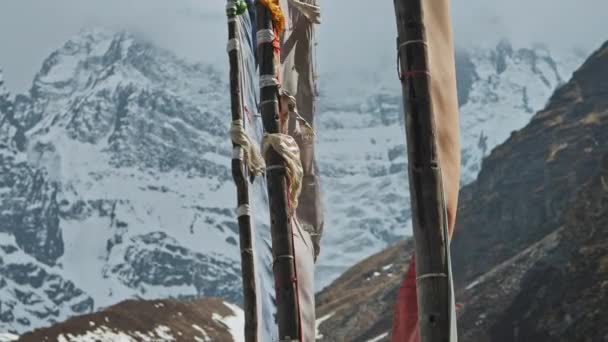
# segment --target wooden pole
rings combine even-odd
[[[451,334],[451,288],[449,276],[448,239],[447,218],[440,164],[438,159],[435,120],[432,104],[426,35],[422,0],[394,0],[398,32],[398,45],[400,76],[402,83],[406,128],[409,176],[417,276],[417,293],[420,342],[449,342]]]
[[[245,324],[244,330],[246,342],[258,342],[257,306],[256,295],[255,264],[252,244],[253,236],[250,212],[248,209],[250,204],[248,178],[249,173],[242,148],[233,142],[232,174],[237,190],[238,217],[240,244],[244,304]],[[241,88],[240,52],[238,46],[239,29],[236,4],[235,0],[228,0],[227,5],[229,52],[231,105],[232,121],[239,121],[244,122]]]
[[[267,168],[266,174],[268,191],[273,255],[274,259],[273,268],[274,273],[277,308],[277,319],[280,341],[300,341],[300,330],[297,285],[293,243],[288,200],[285,164],[281,156],[274,150],[270,148],[265,156]],[[261,80],[265,78],[278,77],[276,72],[279,61],[275,60],[273,41],[260,41],[260,36],[273,31],[271,11],[258,0],[257,5],[257,29],[262,33],[258,38],[258,60]],[[279,99],[278,84],[260,84],[260,109],[265,133],[271,134],[280,132],[279,116]]]

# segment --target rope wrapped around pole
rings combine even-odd
[[[241,119],[232,121],[230,132],[232,143],[239,148],[233,157],[239,154],[243,150],[243,157],[251,174],[257,177],[264,173],[265,166],[265,162],[256,144],[252,142],[251,138],[247,134],[243,126],[243,122]]]
[[[293,137],[289,135],[280,133],[276,133],[272,134],[264,134],[262,152],[265,156],[270,149],[271,149],[278,153],[283,160],[287,179],[289,186],[289,196],[291,207],[290,215],[293,216],[295,211],[298,206],[298,201],[302,186],[303,170],[301,162],[299,148]]]
[[[302,341],[302,334],[297,275],[295,260],[292,220],[294,214],[290,208],[291,197],[287,190],[294,184],[288,184],[289,180],[286,176],[289,171],[288,160],[281,155],[280,150],[286,155],[292,154],[290,143],[275,134],[280,134],[279,105],[279,89],[274,80],[279,78],[278,68],[280,53],[280,46],[276,46],[276,36],[273,42],[258,41],[258,63],[261,80],[269,80],[260,84],[260,109],[265,133],[267,134],[263,148],[266,161],[266,173],[271,227],[272,247],[274,260],[273,267],[276,294],[278,335],[280,341]],[[276,0],[261,0],[257,2],[256,24],[258,31],[271,30],[280,33],[284,24],[284,18],[282,11]],[[281,16],[283,21],[277,20]]]

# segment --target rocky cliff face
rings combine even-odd
[[[460,319],[463,339],[478,341],[603,341],[608,339],[608,329],[605,324],[608,315],[604,309],[608,303],[608,267],[606,263],[608,256],[608,231],[606,227],[608,220],[608,154],[604,154],[604,159],[595,169],[596,173],[581,190],[570,207],[564,211],[559,228],[536,243],[530,246],[508,261],[503,263],[465,288],[461,298],[466,304]]]
[[[510,258],[534,241],[539,241],[558,226],[564,210],[572,204],[577,190],[590,180],[608,144],[608,131],[605,126],[608,103],[605,96],[607,84],[600,75],[607,73],[608,65],[604,47],[590,57],[582,67],[574,73],[572,80],[555,92],[545,109],[536,114],[526,128],[514,133],[485,160],[477,181],[461,191],[462,202],[456,226],[456,232],[453,243],[456,280],[459,285],[464,285],[493,266]]]
[[[597,341],[607,339],[602,323],[608,320],[604,308],[606,297],[606,270],[602,265],[607,254],[604,217],[607,209],[606,158],[608,151],[608,83],[603,76],[608,72],[608,43],[589,58],[568,83],[556,91],[545,108],[536,114],[526,127],[516,132],[485,159],[478,180],[463,188],[456,231],[452,245],[458,301],[463,303],[459,311],[460,335],[466,341],[541,341],[548,340],[571,341]],[[409,242],[399,244],[359,264],[318,295],[320,324],[319,331],[323,341],[348,341],[388,340],[394,302],[412,247]]]

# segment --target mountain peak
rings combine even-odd
[[[115,33],[100,29],[88,29],[81,32],[69,40],[61,47],[44,60],[41,69],[35,77],[32,91],[36,94],[41,91],[47,91],[57,87],[58,92],[74,92],[88,83],[94,81],[94,75],[102,73],[103,69],[125,58],[134,39],[123,32]]]
[[[16,142],[21,153],[0,155],[0,233],[0,242],[9,241],[12,254],[30,256],[22,266],[16,260],[14,270],[42,269],[44,277],[23,280],[32,283],[24,295],[8,294],[0,296],[0,305],[14,303],[0,314],[0,330],[20,332],[131,297],[155,298],[217,296],[239,303],[242,294],[239,290],[238,233],[231,211],[234,193],[229,170],[231,147],[227,134],[229,123],[227,118],[226,84],[212,67],[188,64],[174,55],[128,33],[89,29],[80,32],[46,59],[28,94],[17,96],[7,121],[1,116],[0,141]],[[36,292],[40,283],[65,286],[64,293],[75,300],[62,302],[49,297],[56,292]],[[55,302],[44,315],[29,314],[29,298],[34,296],[39,303]],[[21,278],[2,269],[0,275],[18,283]],[[0,259],[9,253],[0,248]]]

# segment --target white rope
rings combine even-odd
[[[398,46],[398,50],[402,49],[401,48],[411,44],[415,44],[417,43],[422,44],[426,46],[428,46],[427,45],[426,41],[422,40],[410,40],[402,43]]]
[[[240,48],[240,43],[238,39],[234,38],[229,40],[228,39],[227,48],[227,52],[229,53],[232,51],[237,50],[237,52]]]
[[[263,29],[256,32],[256,37],[257,45],[263,44],[266,43],[271,43],[273,42],[275,38],[275,34],[273,30],[269,29]]]
[[[247,216],[251,216],[251,210],[249,205],[247,204],[243,204],[239,206],[236,208],[237,217]]]
[[[259,79],[260,87],[261,88],[271,87],[274,86],[278,86],[279,84],[278,78],[273,75],[260,75]]]
[[[236,120],[232,122],[230,130],[231,137],[233,144],[238,145],[243,149],[243,153],[250,171],[255,176],[259,176],[264,172],[265,164],[264,160],[261,155],[257,146],[252,141],[245,131],[243,125],[242,120]]]
[[[417,280],[421,280],[429,278],[444,278],[448,277],[448,275],[443,273],[426,273],[428,274],[421,275],[416,277]]]
[[[285,169],[285,166],[280,164],[278,165],[267,165],[265,171],[266,169],[266,173],[270,172],[271,171],[277,170],[281,170]]]
[[[275,99],[271,99],[269,100],[265,100],[260,102],[259,106],[261,107],[267,104],[273,103],[278,105],[279,101]]]
[[[239,160],[243,160],[244,158],[244,151],[242,147],[238,145],[235,145],[232,152],[232,159]]]
[[[298,201],[302,186],[303,170],[300,158],[300,153],[299,148],[292,136],[285,134],[275,133],[273,134],[265,134],[262,141],[262,152],[264,156],[268,151],[271,148],[281,156],[285,163],[286,171],[286,175],[289,182],[289,192],[291,207],[291,209],[295,211],[298,206]]]

